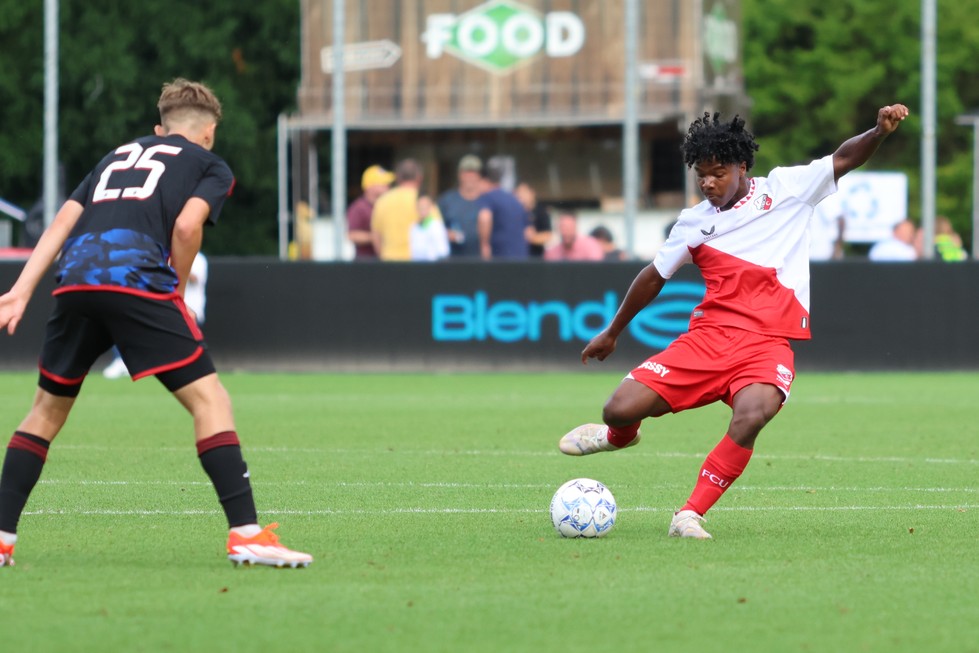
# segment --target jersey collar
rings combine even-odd
[[[750,178],[747,194],[734,205],[732,206],[730,210],[736,210],[744,205],[752,199],[756,188],[755,178]],[[722,211],[720,207],[715,207],[715,213],[721,213]]]

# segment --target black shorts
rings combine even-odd
[[[134,380],[153,374],[172,392],[215,371],[200,330],[178,293],[158,294],[124,288],[102,287],[55,292],[55,308],[47,324],[45,341],[41,352],[39,386],[50,393],[60,396],[77,396],[85,377],[96,360],[113,345],[117,346],[121,356]]]

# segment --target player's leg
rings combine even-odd
[[[198,455],[202,466],[214,485],[229,525],[228,556],[236,564],[260,564],[279,567],[286,566],[292,567],[305,566],[312,562],[312,555],[288,549],[281,545],[273,531],[278,524],[272,524],[263,529],[259,525],[247,466],[242,456],[240,444],[235,428],[230,397],[214,372],[172,391],[175,396],[193,417]]]
[[[757,383],[746,387],[736,394],[733,401],[733,415],[727,432],[706,458],[701,468],[694,490],[680,511],[676,514],[670,535],[706,539],[710,537],[702,527],[703,517],[740,476],[750,461],[755,439],[761,430],[776,414],[784,399],[784,395],[773,385]]]
[[[93,363],[111,344],[106,331],[97,322],[85,317],[88,293],[70,293],[57,298],[54,312],[49,320],[41,353],[38,386],[31,409],[15,431],[8,445],[0,478],[0,566],[11,564],[17,528],[26,503],[42,472],[50,444],[64,425],[79,393],[85,376]]]
[[[606,402],[603,409],[603,424],[585,424],[577,427],[562,437],[559,443],[560,450],[567,455],[586,455],[606,451],[613,451],[632,446],[638,443],[640,439],[639,428],[642,420],[648,417],[657,417],[670,412],[670,406],[655,390],[638,381],[631,375],[624,379]]]
[[[8,445],[0,477],[0,567],[13,565],[13,550],[16,543],[18,523],[31,493],[39,479],[46,461],[49,445],[64,424],[76,397],[59,397],[39,388],[30,411],[15,431]]]
[[[732,360],[730,369],[734,370],[728,393],[723,399],[732,407],[732,416],[727,432],[706,458],[701,468],[693,491],[685,504],[676,514],[670,529],[670,535],[706,539],[711,537],[703,528],[703,515],[712,507],[740,476],[750,462],[756,438],[764,426],[778,413],[788,396],[794,376],[794,356],[787,342],[783,339],[744,334],[738,348],[741,358]]]

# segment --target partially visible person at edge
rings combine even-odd
[[[681,147],[685,164],[693,169],[705,201],[682,212],[669,237],[652,262],[636,276],[611,322],[585,346],[580,358],[584,364],[591,358],[603,361],[615,351],[617,339],[632,319],[659,294],[667,280],[685,263],[698,265],[707,289],[703,300],[693,311],[688,332],[631,371],[603,405],[603,424],[586,424],[573,429],[559,441],[561,452],[575,456],[614,451],[638,444],[641,421],[722,401],[733,409],[727,431],[707,457],[697,475],[693,493],[673,516],[667,534],[675,537],[709,539],[704,516],[748,466],[759,431],[777,414],[788,397],[795,374],[790,339],[810,339],[809,305],[808,226],[815,204],[836,190],[839,178],[865,163],[908,114],[906,106],[896,104],[879,109],[875,127],[844,142],[834,153],[803,166],[774,168],[768,177],[748,177],[758,146],[740,116],[724,122],[717,113],[693,120]]]
[[[445,222],[450,242],[451,254],[452,258],[463,258],[478,259],[480,255],[480,245],[478,227],[479,199],[484,189],[482,174],[483,162],[477,155],[467,154],[461,158],[457,166],[457,186],[442,193],[437,199],[437,204]]]
[[[521,182],[514,188],[514,195],[526,209],[529,216],[530,227],[527,233],[527,237],[529,245],[529,256],[533,259],[542,259],[546,247],[551,241],[553,234],[550,214],[547,208],[538,201],[535,189],[528,182]]]
[[[484,168],[483,174],[486,190],[479,199],[480,207],[478,218],[481,257],[485,260],[526,260],[529,256],[529,238],[531,229],[528,215],[524,207],[513,194],[501,187],[504,170],[501,162],[490,159]]]
[[[347,225],[347,238],[354,246],[354,261],[368,261],[377,259],[377,254],[374,247],[371,231],[371,218],[374,205],[383,194],[388,191],[395,178],[394,173],[388,171],[379,165],[372,165],[363,171],[361,181],[362,194],[350,204],[346,213]]]
[[[415,160],[408,158],[398,163],[395,170],[396,186],[381,196],[374,204],[371,221],[371,230],[374,247],[382,261],[411,261],[410,234],[411,228],[418,222],[417,201],[423,178],[422,166]]]
[[[313,556],[282,547],[274,530],[278,524],[260,528],[247,467],[243,459],[229,395],[220,382],[200,331],[185,306],[184,297],[192,262],[201,245],[204,225],[215,223],[235,181],[229,166],[211,151],[222,112],[218,99],[204,84],[178,79],[164,85],[158,104],[161,122],[154,134],[123,144],[105,156],[72,193],[39,241],[12,288],[0,297],[0,326],[13,335],[42,277],[58,257],[53,306],[40,356],[38,386],[31,409],[14,432],[7,449],[0,478],[0,566],[12,566],[19,520],[43,469],[49,447],[66,422],[90,367],[115,343],[134,379],[155,375],[193,417],[196,446],[201,465],[212,482],[228,523],[227,554],[231,562],[293,567],[309,565]],[[195,550],[175,547],[182,559],[193,558]]]

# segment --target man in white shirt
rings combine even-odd
[[[917,230],[913,222],[909,220],[902,220],[894,225],[891,236],[875,243],[868,252],[869,260],[878,262],[897,261],[903,262],[914,261],[919,258],[914,243]]]

